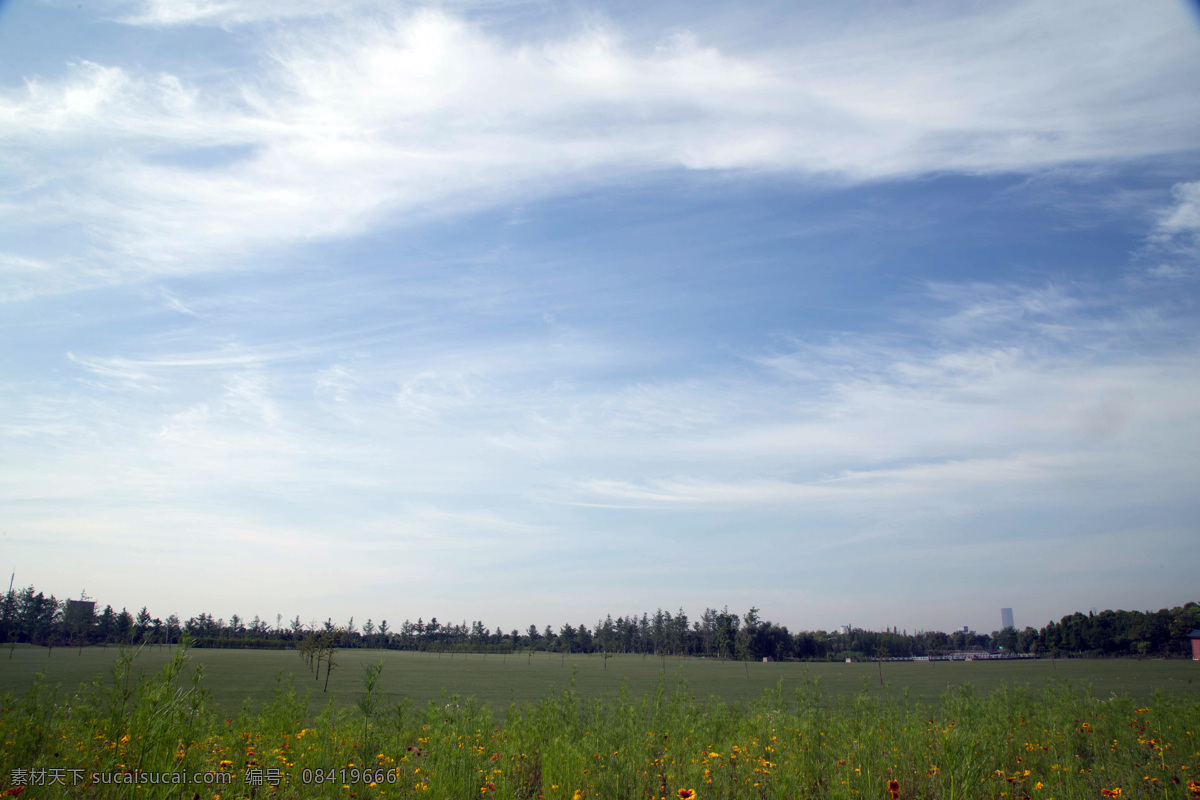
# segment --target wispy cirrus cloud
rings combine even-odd
[[[521,41],[444,7],[334,17],[321,25],[267,30],[249,38],[265,53],[256,71],[217,82],[83,61],[60,80],[35,79],[0,93],[0,120],[12,145],[7,172],[42,209],[40,219],[83,227],[109,275],[207,270],[242,262],[250,254],[417,220],[677,169],[784,173],[855,182],[931,173],[1021,171],[1067,162],[1132,158],[1191,149],[1200,119],[1200,95],[1190,77],[1198,60],[1172,6],[1134,11],[1122,4],[1086,9],[1022,4],[941,16],[896,14],[872,33],[809,38],[799,44],[749,54],[679,29],[649,47],[628,38],[617,23],[594,23]],[[136,21],[164,24],[246,20],[280,13],[254,3],[196,2],[181,4],[146,3]],[[37,179],[21,164],[42,164],[51,152],[60,166]],[[289,13],[323,15],[325,3],[289,4]]]
[[[1200,232],[1200,181],[1193,182],[1177,184],[1174,191],[1177,201],[1176,205],[1167,211],[1158,226],[1157,233],[1171,235]]]
[[[1154,263],[1145,271],[1149,278],[1170,281],[1193,280],[1200,276],[1200,181],[1177,184],[1173,190],[1175,204],[1163,214],[1151,237],[1143,257]]]
[[[679,479],[654,481],[642,485],[619,481],[597,480],[579,482],[577,488],[584,497],[634,504],[643,508],[668,508],[672,506],[721,507],[729,506],[746,508],[767,505],[786,505],[841,504],[892,499],[914,495],[947,495],[962,488],[983,486],[1005,488],[1018,484],[1041,483],[1062,478],[1071,467],[1081,466],[1081,459],[1073,455],[1016,454],[1005,458],[961,460],[917,464],[901,468],[857,470],[805,482],[775,481],[728,482]]]
[[[273,3],[268,0],[139,0],[135,2],[113,3],[121,21],[131,25],[155,27],[165,27],[187,25],[213,25],[231,27],[269,21],[281,21],[333,15],[364,4],[348,0],[340,3],[327,0],[298,0],[284,4]]]
[[[201,531],[223,516],[252,539],[248,552],[266,554],[280,537],[295,536],[328,564],[348,564],[353,555],[408,562],[416,550],[428,573],[452,580],[455,569],[496,559],[569,558],[578,539],[664,558],[684,535],[698,549],[716,545],[729,524],[756,529],[746,553],[769,547],[792,558],[825,558],[869,544],[881,559],[927,550],[970,563],[977,547],[956,540],[960,526],[981,526],[1005,541],[1045,538],[1045,552],[1056,552],[1071,530],[1053,529],[1063,514],[1084,522],[1143,508],[1142,523],[1173,531],[1191,496],[1200,428],[1193,407],[1200,380],[1196,346],[1172,334],[1129,349],[1117,324],[1106,336],[1095,318],[1120,314],[1114,286],[1105,307],[1099,287],[1018,288],[977,283],[931,287],[941,314],[900,322],[892,335],[845,334],[812,344],[788,339],[706,376],[597,379],[633,355],[580,338],[577,352],[534,359],[549,350],[532,339],[509,345],[507,359],[494,343],[430,347],[415,361],[391,349],[362,352],[349,362],[339,351],[272,360],[243,353],[183,352],[151,358],[75,356],[75,366],[110,387],[104,395],[8,396],[2,406],[10,450],[22,469],[7,473],[0,492],[12,508],[36,507],[35,497],[63,508],[103,505],[110,525],[87,535],[100,541],[147,509],[172,516],[175,531]],[[632,530],[614,523],[630,513],[640,516]],[[967,313],[990,302],[1001,307],[996,313]],[[597,526],[586,515],[614,515]],[[1054,340],[1039,332],[1053,322]]]
[[[236,351],[193,353],[160,356],[145,358],[78,356],[69,352],[66,358],[98,378],[118,378],[128,386],[145,385],[153,386],[156,380],[165,382],[174,380],[169,373],[187,372],[191,375],[198,371],[214,373],[233,368],[241,369],[264,365],[270,362],[304,357],[295,351],[253,349],[249,351]]]

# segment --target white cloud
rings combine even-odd
[[[114,377],[133,382],[149,382],[153,380],[167,380],[167,375],[173,371],[211,371],[237,367],[252,367],[299,356],[297,350],[285,350],[269,351],[250,349],[232,348],[222,352],[202,352],[166,355],[156,357],[136,359],[121,356],[105,357],[78,357],[71,353],[66,354],[69,359],[95,375],[103,377]]]
[[[279,3],[268,0],[140,0],[132,11],[121,19],[128,24],[154,27],[202,24],[230,27],[258,22],[292,19],[333,14],[360,5],[349,0],[334,3],[327,0],[292,0],[286,3]]]
[[[553,193],[564,188],[667,169],[783,171],[861,181],[934,172],[1028,170],[1069,161],[1129,158],[1192,149],[1200,117],[1200,94],[1191,78],[1198,61],[1180,24],[1181,9],[1020,4],[944,18],[897,14],[873,31],[744,54],[678,30],[648,49],[625,40],[617,24],[594,24],[576,31],[517,42],[443,9],[366,16],[268,33],[270,57],[256,74],[240,73],[222,83],[196,83],[171,74],[144,75],[127,67],[80,62],[63,81],[29,80],[24,88],[0,93],[0,122],[20,158],[6,167],[19,183],[32,179],[25,165],[61,162],[34,195],[59,221],[85,224],[96,244],[110,251],[109,270],[189,271],[213,268],[267,248],[359,233],[375,226]],[[142,21],[171,22],[250,19],[274,12],[275,4],[192,1],[186,4],[146,2]],[[326,3],[287,4],[297,14],[325,13]],[[1183,206],[1164,226],[1186,225],[1190,213]]]
[[[1171,188],[1174,202],[1159,212],[1157,223],[1151,232],[1140,256],[1142,261],[1157,262],[1133,278],[1134,282],[1148,278],[1151,282],[1167,282],[1176,283],[1193,280],[1200,276],[1200,181],[1178,183]]]
[[[351,370],[340,364],[335,364],[327,368],[320,370],[316,376],[314,389],[318,396],[332,400],[335,404],[344,404],[350,399],[350,393],[358,383],[358,378]]]
[[[303,346],[177,353],[150,358],[71,356],[91,381],[119,392],[131,403],[125,424],[166,448],[148,458],[173,462],[184,476],[189,459],[206,481],[251,473],[340,486],[374,485],[394,479],[414,491],[465,492],[485,486],[550,502],[691,504],[842,503],[853,497],[945,497],[1018,483],[1032,496],[1063,480],[1094,481],[1107,472],[1129,479],[1121,497],[1144,492],[1152,474],[1167,480],[1198,434],[1191,396],[1200,389],[1200,374],[1190,347],[1151,355],[1127,342],[1138,310],[1125,295],[1101,298],[1059,287],[1025,290],[980,284],[931,287],[946,311],[895,337],[844,336],[829,344],[793,343],[791,349],[750,359],[750,369],[669,379],[595,380],[632,357],[583,338],[551,348],[538,339],[554,334],[540,329],[524,341],[429,348],[424,339],[419,356],[399,350],[381,360],[364,355],[345,363],[339,355]]]
[[[1177,203],[1166,215],[1159,225],[1159,231],[1170,234],[1200,230],[1200,181],[1188,183],[1182,183],[1175,186],[1174,191]]]
[[[102,380],[115,381],[124,387],[157,388],[152,381],[151,375],[142,365],[135,361],[121,357],[101,359],[96,359],[84,357],[76,357],[73,353],[67,352],[67,358]]]
[[[1180,265],[1163,263],[1150,268],[1146,270],[1146,274],[1151,278],[1160,280],[1173,281],[1185,280],[1194,277],[1196,271],[1190,270]]]
[[[404,413],[413,417],[432,420],[440,418],[444,414],[468,408],[473,405],[483,389],[476,376],[455,371],[424,371],[404,379],[396,398],[396,403]]]
[[[513,579],[528,580],[527,564],[604,548],[648,562],[678,551],[681,540],[700,552],[718,546],[731,530],[749,530],[737,559],[761,559],[763,553],[803,562],[867,546],[879,564],[909,552],[940,552],[927,570],[974,559],[982,529],[999,541],[1034,538],[1025,553],[1058,553],[1058,544],[1038,542],[1066,523],[1109,531],[1105,518],[1135,513],[1146,531],[1186,526],[1172,514],[1193,502],[1200,361],[1175,327],[1169,347],[1154,354],[1124,347],[1125,325],[1104,334],[1096,291],[974,285],[932,287],[945,309],[939,320],[894,336],[842,336],[832,344],[802,346],[703,375],[597,381],[637,355],[595,345],[581,333],[564,352],[545,346],[541,327],[527,341],[431,347],[422,337],[420,359],[388,347],[388,355],[311,352],[299,359],[281,357],[285,349],[178,352],[152,357],[76,355],[71,366],[111,391],[1,392],[0,429],[12,468],[0,470],[0,501],[12,510],[7,525],[30,533],[26,556],[49,542],[125,542],[119,552],[155,553],[203,539],[211,544],[184,565],[200,582],[218,566],[208,553],[244,536],[246,557],[266,557],[293,538],[300,544],[286,558],[297,574],[371,564],[363,579],[418,588],[440,616],[439,590],[476,567],[511,562]],[[1060,333],[1050,346],[1037,347],[1037,326],[1053,323]],[[333,602],[337,599],[304,598],[298,608]],[[992,303],[998,313],[964,313]],[[598,576],[610,566],[588,558]]]
[[[573,503],[649,508],[782,505],[842,513],[866,501],[877,507],[866,515],[885,518],[903,507],[934,518],[951,508],[1002,509],[1016,490],[1023,508],[1081,503],[1133,503],[1178,490],[1200,430],[1190,395],[1200,390],[1200,366],[1191,343],[1153,356],[1144,349],[1163,329],[1188,338],[1193,329],[1160,317],[1140,335],[1138,321],[1147,310],[1126,295],[1101,295],[1094,287],[1030,289],[966,284],[931,286],[933,295],[948,306],[943,315],[913,320],[914,331],[879,337],[845,336],[831,344],[796,344],[794,350],[753,359],[764,371],[732,388],[709,382],[674,396],[665,390],[657,409],[684,419],[701,409],[708,415],[694,430],[654,422],[650,412],[645,430],[610,424],[596,414],[598,442],[638,430],[640,446],[654,448],[655,459],[638,458],[634,449],[607,448],[614,472],[577,476],[566,484]],[[1102,484],[1104,500],[1093,499]]]
[[[976,489],[981,486],[1007,489],[1014,484],[1031,484],[1061,479],[1065,471],[1080,466],[1081,459],[1074,455],[1021,454],[1008,457],[917,464],[896,469],[874,469],[849,471],[833,477],[806,482],[770,481],[727,482],[696,480],[657,480],[645,485],[609,480],[580,481],[578,487],[587,505],[587,497],[628,501],[647,507],[658,505],[733,506],[753,507],[768,504],[828,505],[880,500],[913,495],[951,495],[965,487]]]
[[[57,147],[84,142],[120,140],[144,145],[157,141],[162,145],[217,143],[225,142],[233,133],[212,108],[197,108],[198,89],[185,86],[177,76],[163,73],[139,76],[120,66],[102,65],[84,60],[68,65],[68,75],[57,83],[27,77],[22,90],[8,92],[0,96],[0,120],[15,140],[44,147]]]
[[[257,24],[303,21],[307,18],[340,18],[369,12],[386,13],[395,4],[369,0],[292,0],[286,3],[280,3],[273,0],[108,0],[109,4],[115,7],[120,21],[131,25],[153,27],[217,26],[228,29]],[[530,0],[442,0],[439,4],[446,7],[489,8],[501,8],[507,5],[522,5]]]
[[[167,307],[186,315],[193,316],[197,316],[196,312],[187,306],[174,294],[164,287],[160,287],[160,292],[163,300]]]

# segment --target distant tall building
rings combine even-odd
[[[1002,608],[1001,611],[1002,625],[1002,629],[1011,628],[1015,627],[1013,619],[1013,613],[1011,608]]]

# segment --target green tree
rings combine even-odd
[[[152,618],[148,611],[147,607],[143,606],[136,616],[134,632],[137,641],[144,641],[151,625]]]

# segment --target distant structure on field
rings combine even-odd
[[[843,634],[848,635],[852,632],[852,625],[847,625],[842,626],[842,630]]]
[[[961,632],[965,634],[970,632],[970,627],[965,625],[961,627]]]
[[[1001,629],[1014,628],[1013,612],[1011,608],[1001,608],[1001,614],[1002,624]]]
[[[95,614],[95,601],[90,601],[66,599],[66,611],[68,616],[78,619],[90,619]]]
[[[1191,641],[1192,653],[1192,657],[1194,661],[1200,661],[1200,629],[1191,631],[1189,635]]]

